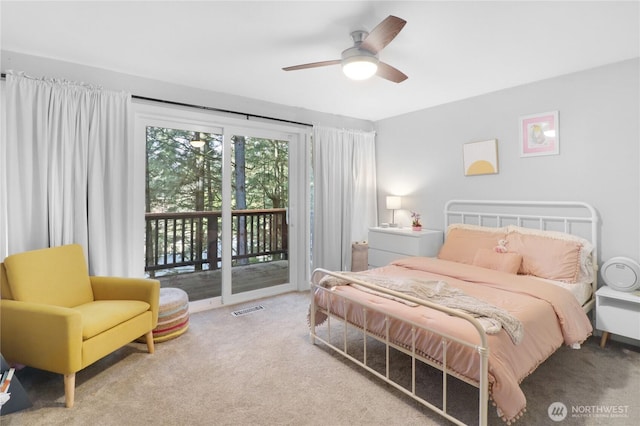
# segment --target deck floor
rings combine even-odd
[[[242,266],[236,266],[232,268],[232,293],[238,293],[273,286],[289,282],[288,260],[281,260]],[[182,289],[187,292],[190,301],[212,298],[221,296],[221,270],[207,270],[202,271],[168,275],[157,277],[163,287],[173,287]]]

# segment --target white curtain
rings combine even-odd
[[[349,270],[351,263],[351,247],[353,242],[367,240],[368,227],[376,225],[377,219],[375,148],[375,133],[314,126],[313,133],[314,184],[313,233],[313,266],[334,270]]]
[[[140,250],[136,250],[143,242],[131,241],[134,226],[141,226],[132,219],[132,169],[133,147],[130,130],[131,118],[131,95],[66,81],[30,78],[21,74],[7,72],[5,92],[6,132],[0,140],[0,210],[1,242],[2,258],[9,254],[35,249],[73,243],[84,246],[91,274],[131,276],[142,261]]]

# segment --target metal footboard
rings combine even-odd
[[[460,425],[466,424],[449,413],[447,409],[447,377],[451,376],[477,387],[479,391],[478,425],[486,425],[489,395],[488,384],[488,363],[489,351],[486,334],[481,324],[476,319],[465,313],[390,290],[379,287],[353,277],[322,269],[317,269],[312,273],[311,286],[310,331],[311,342],[315,344],[319,341],[426,407],[454,423]],[[319,285],[320,279],[326,275],[331,275],[379,292],[455,316],[472,324],[478,333],[480,344],[465,341],[432,328],[372,307],[367,307],[345,294],[338,294],[330,289]],[[420,362],[442,370],[442,395],[441,408],[419,396],[416,391],[416,366]],[[480,375],[478,383],[452,370],[448,368],[447,351],[452,342],[477,350]],[[410,390],[394,381],[390,376],[390,349],[398,350],[411,358],[411,383]],[[439,337],[442,345],[442,361],[429,358],[428,354],[422,354],[416,346],[417,335],[422,330]],[[384,374],[368,365],[367,341],[369,337],[381,342],[385,348],[385,368]],[[340,298],[340,303],[361,307],[363,314],[362,324],[349,323],[346,306],[344,317],[337,315],[332,308],[332,298]],[[347,348],[347,327],[356,327],[363,335],[362,360],[350,355]],[[411,342],[407,345],[394,340],[390,333],[391,320],[403,322],[411,327]],[[385,320],[385,331],[380,334],[367,329],[367,315],[377,313],[383,315]],[[316,333],[316,315],[318,311],[326,315],[327,339]],[[332,343],[332,319],[342,325],[342,347]],[[316,292],[326,292],[327,306],[323,308],[317,305]]]

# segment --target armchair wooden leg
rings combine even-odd
[[[148,352],[151,354],[155,353],[154,352],[154,347],[153,332],[151,331],[145,334],[146,342],[148,348]]]
[[[64,377],[65,400],[65,404],[67,408],[72,408],[74,404],[75,382],[75,373],[70,374],[65,374]]]

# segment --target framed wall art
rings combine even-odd
[[[463,146],[463,160],[465,176],[492,174],[498,174],[497,139],[483,141],[466,143]]]
[[[520,128],[519,130],[520,134],[521,156],[522,157],[549,155],[555,155],[559,154],[559,131],[558,110],[549,112],[524,116],[520,117],[519,122]]]

